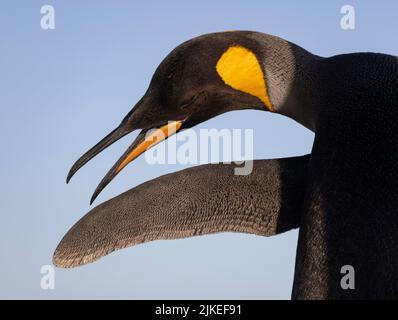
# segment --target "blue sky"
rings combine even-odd
[[[56,269],[55,290],[41,290],[40,285],[40,266],[51,263],[52,252],[69,227],[89,210],[89,199],[98,182],[134,138],[133,134],[108,149],[80,171],[68,186],[64,182],[70,167],[79,156],[117,125],[145,91],[155,68],[168,52],[183,41],[204,33],[227,30],[255,30],[283,37],[318,55],[329,56],[341,53],[364,51],[383,52],[398,55],[396,40],[398,3],[394,1],[219,1],[204,0],[199,2],[177,1],[12,1],[1,2],[0,19],[0,126],[2,154],[0,161],[0,209],[2,220],[0,228],[0,298],[216,298],[289,299],[291,291],[297,236],[297,230],[272,238],[241,234],[220,234],[173,241],[158,241],[116,252],[93,264],[70,270]],[[255,111],[242,111],[222,115],[202,124],[196,128],[254,128],[254,158],[276,158],[310,153],[314,135],[293,121],[278,115]],[[97,204],[145,181],[166,173],[181,169],[182,165],[166,165],[148,166],[142,156],[123,171],[98,198]],[[356,12],[356,30],[345,31],[340,28],[340,8],[345,4],[354,5]],[[46,3],[55,7],[56,29],[44,31],[40,27],[40,7]]]

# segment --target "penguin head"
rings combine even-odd
[[[73,166],[68,175],[67,182],[77,170],[92,158],[107,147],[125,135],[137,129],[142,129],[138,136],[128,149],[110,170],[101,182],[94,193],[91,203],[102,189],[130,162],[154,145],[180,130],[189,128],[225,112],[244,109],[255,109],[269,111],[275,111],[282,100],[281,95],[285,94],[282,87],[288,87],[288,76],[284,73],[283,78],[279,80],[281,65],[272,66],[272,62],[278,54],[282,54],[283,50],[271,52],[272,42],[283,40],[275,37],[248,31],[236,31],[208,34],[192,39],[178,46],[160,63],[153,76],[145,94],[123,120],[118,127],[80,158]]]
[[[273,110],[268,97],[264,73],[260,62],[253,50],[242,44],[230,33],[204,35],[182,44],[175,49],[164,59],[156,70],[150,83],[148,90],[143,98],[143,102],[132,115],[134,120],[143,122],[138,124],[143,127],[152,126],[155,121],[170,121],[179,120],[184,122],[183,127],[188,128],[227,111],[252,108],[263,110]]]

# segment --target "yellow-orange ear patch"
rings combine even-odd
[[[273,111],[272,106],[267,91],[264,75],[258,60],[252,51],[242,46],[230,46],[222,55],[218,61],[216,67],[217,72],[225,83],[235,89],[250,94],[259,98],[264,104],[268,110]]]

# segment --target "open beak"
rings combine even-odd
[[[147,150],[179,131],[183,123],[183,119],[177,121],[172,121],[158,128],[150,129],[143,129],[134,141],[104,177],[95,190],[90,201],[91,205],[98,195],[126,165],[135,159]],[[67,183],[75,173],[86,163],[106,148],[133,130],[126,128],[123,124],[114,130],[87,152],[80,158],[76,162],[72,167],[67,177]]]
[[[177,132],[181,128],[183,121],[173,121],[166,124],[159,128],[153,129],[146,129],[142,130],[134,141],[126,151],[108,172],[104,177],[94,192],[90,201],[91,205],[93,202],[99,194],[110,182],[125,166],[146,151],[160,142],[166,139]]]

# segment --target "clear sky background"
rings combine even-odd
[[[175,1],[19,1],[3,0],[0,4],[0,135],[1,142],[0,183],[0,298],[151,298],[286,299],[290,298],[298,231],[293,231],[271,238],[229,233],[171,241],[158,241],[115,252],[95,263],[74,269],[56,269],[55,291],[40,289],[40,266],[50,264],[55,247],[70,227],[90,209],[89,198],[100,180],[134,138],[134,133],[102,153],[79,172],[68,186],[64,182],[70,167],[79,156],[117,125],[145,91],[155,69],[168,52],[183,41],[204,33],[227,30],[255,30],[283,37],[316,54],[325,56],[358,51],[374,51],[398,55],[396,36],[398,28],[398,1],[388,1]],[[310,153],[314,135],[290,119],[260,111],[242,111],[225,114],[202,124],[196,128],[254,128],[254,158],[276,158]],[[98,198],[97,204],[143,182],[169,172],[180,170],[182,165],[165,165],[149,166],[142,156],[123,171]],[[356,30],[346,32],[340,28],[340,7],[349,3],[356,8]],[[46,4],[55,6],[56,29],[44,31],[40,27],[40,7]]]

